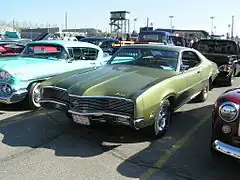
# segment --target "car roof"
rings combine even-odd
[[[185,47],[171,45],[167,45],[151,44],[133,44],[129,46],[125,46],[122,48],[149,48],[163,50],[175,51],[180,52],[184,50],[189,50],[194,51],[194,49]]]
[[[85,47],[94,48],[100,50],[101,50],[101,48],[93,44],[85,42],[75,41],[58,40],[57,40],[40,40],[42,41],[37,41],[29,43],[29,44],[33,45],[31,44],[45,44],[58,45],[66,47],[66,48],[71,47]]]

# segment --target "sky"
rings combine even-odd
[[[149,18],[149,22],[153,23],[154,28],[170,28],[170,23],[169,16],[174,16],[173,21],[173,26],[177,29],[194,29],[211,31],[212,23],[211,16],[215,17],[214,22],[214,26],[216,26],[216,33],[221,34],[229,32],[228,24],[231,24],[233,15],[235,18],[234,35],[240,35],[240,0],[178,0],[116,0],[67,0],[42,0],[38,1],[34,0],[8,0],[1,9],[1,13],[0,20],[12,21],[13,17],[17,21],[22,21],[30,22],[33,24],[57,24],[60,28],[64,26],[65,11],[68,15],[68,28],[96,28],[104,30],[109,30],[109,25],[110,11],[118,11],[125,10],[130,12],[131,32],[134,27],[133,19],[137,17],[136,26],[137,31],[138,29],[146,25],[147,18]]]

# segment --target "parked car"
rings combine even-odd
[[[203,39],[194,44],[194,48],[199,51],[210,60],[214,62],[218,65],[220,73],[219,74],[216,80],[220,83],[223,83],[229,86],[232,86],[234,80],[234,76],[236,76],[240,75],[240,64],[239,47],[235,41],[231,40],[211,39]]]
[[[218,155],[222,153],[231,156],[235,158],[240,159],[240,119],[239,115],[240,107],[240,88],[236,88],[229,90],[222,94],[216,101],[212,116],[212,126],[211,147],[211,151],[213,155]]]
[[[208,60],[200,53],[193,49],[183,47],[163,45],[133,45],[121,47],[105,65],[94,70],[81,70],[56,76],[41,84],[41,98],[40,102],[42,107],[52,109],[59,109],[72,115],[74,121],[78,123],[88,125],[95,121],[101,121],[117,123],[128,125],[138,129],[146,127],[156,137],[160,137],[167,131],[172,113],[184,104],[195,98],[200,102],[205,101],[208,96],[209,87],[217,75],[218,71],[216,64]]]
[[[87,68],[94,68],[101,65],[105,64],[109,57],[104,57],[103,51],[99,47],[89,43],[79,42],[61,41],[63,40],[57,41],[50,40],[48,41],[38,41],[27,44],[27,45],[19,57],[1,58],[0,63],[0,102],[8,104],[15,103],[26,99],[27,104],[32,108],[36,108],[40,107],[39,100],[39,84],[43,81],[58,74],[78,69]]]
[[[100,37],[86,37],[81,39],[80,40],[80,41],[85,42],[91,43],[96,45],[100,47],[105,52],[110,54],[111,55],[115,52],[113,47],[112,44],[119,43],[121,42],[119,40],[114,38]]]
[[[20,54],[23,50],[25,47],[27,43],[25,41],[15,40],[0,40],[0,58],[8,56],[15,56],[20,55]]]

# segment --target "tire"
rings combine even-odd
[[[32,83],[29,89],[27,100],[26,102],[29,108],[33,109],[37,109],[41,107],[40,102],[39,104],[40,96],[40,92],[39,87],[40,83],[39,83],[35,82],[37,83]]]
[[[199,102],[205,102],[207,100],[210,86],[209,79],[206,83],[205,87],[204,88],[201,92],[196,98],[196,101]]]
[[[168,129],[170,124],[171,116],[172,115],[171,108],[169,100],[165,99],[167,100],[162,101],[162,102],[157,110],[156,114],[154,118],[154,122],[153,125],[150,126],[146,128],[146,129],[150,135],[154,138],[162,138],[160,137],[164,136]]]
[[[226,86],[232,86],[233,85],[234,77],[234,73],[233,71],[228,79],[226,84],[228,85]]]

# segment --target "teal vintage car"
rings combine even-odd
[[[111,56],[105,56],[101,48],[95,45],[89,43],[81,42],[68,41],[58,40],[59,41],[51,40],[47,40],[43,41],[40,41],[29,43],[25,48],[19,57],[0,58],[0,103],[10,104],[25,100],[28,106],[32,108],[36,108],[40,107],[39,98],[40,100],[39,91],[39,83],[47,79],[56,75],[75,70],[79,69],[88,68],[95,68],[98,66],[104,65]]]

